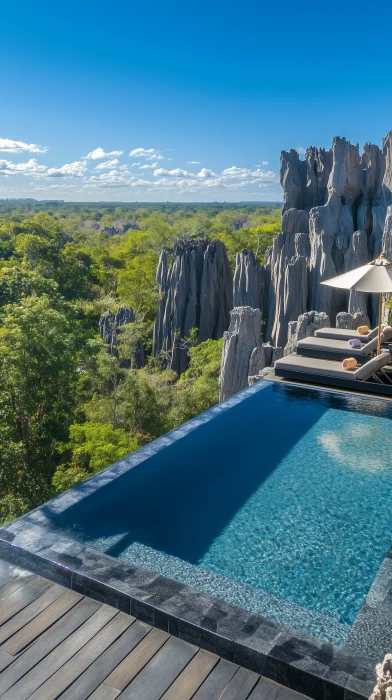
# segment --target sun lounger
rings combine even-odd
[[[365,343],[359,348],[350,348],[348,345],[348,340],[329,339],[321,337],[309,337],[299,341],[297,345],[297,354],[310,357],[322,358],[332,360],[344,359],[346,357],[351,356],[356,358],[361,363],[365,362],[367,357],[374,353],[377,348],[378,339],[377,335],[369,341]],[[392,342],[392,327],[386,325],[381,334],[381,343]]]
[[[385,369],[391,361],[391,355],[389,351],[384,351],[378,356],[371,358],[364,364],[351,371],[343,370],[341,362],[295,355],[287,356],[275,362],[275,376],[297,381],[349,389],[392,396],[392,381],[391,374]]]
[[[371,340],[377,336],[378,331],[378,327],[366,334],[359,334],[356,330],[352,330],[340,328],[331,328],[327,327],[317,330],[315,333],[315,337],[322,338],[338,340],[347,340],[358,338],[361,342],[365,343]]]

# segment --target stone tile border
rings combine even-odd
[[[392,548],[383,562],[345,645],[341,647],[329,644],[308,635],[162,576],[128,564],[79,544],[57,530],[44,511],[50,510],[51,514],[60,513],[131,468],[248,396],[271,385],[267,381],[256,384],[184,425],[46,504],[0,529],[0,557],[13,564],[25,568],[91,597],[114,606],[180,638],[200,646],[318,700],[366,700],[375,685],[375,662],[381,660],[386,652],[392,651]],[[320,390],[305,388],[312,392]]]

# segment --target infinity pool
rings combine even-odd
[[[392,508],[391,499],[392,467],[392,412],[387,402],[285,386],[267,381],[262,389],[186,432],[177,440],[168,435],[167,445],[55,518],[61,527],[88,546],[179,581],[337,644],[344,642],[392,540]]]

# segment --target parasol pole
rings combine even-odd
[[[380,355],[381,349],[381,330],[382,312],[383,296],[381,292],[379,295],[379,302],[378,323],[378,340],[377,351],[377,355]]]

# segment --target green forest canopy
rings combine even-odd
[[[199,345],[190,337],[190,367],[180,378],[151,356],[143,369],[127,369],[136,340],[142,338],[149,353],[157,301],[155,275],[159,254],[164,247],[170,252],[176,242],[185,238],[209,237],[222,240],[227,247],[230,263],[234,267],[236,253],[244,247],[253,250],[260,263],[276,232],[280,230],[280,206],[255,203],[243,204],[83,204],[0,201],[0,523],[13,518],[86,478],[216,403],[218,399],[218,380],[222,341],[209,340]],[[114,311],[122,305],[132,306],[137,317],[131,332],[121,335],[118,357],[110,356],[98,335],[98,317],[107,310]]]

